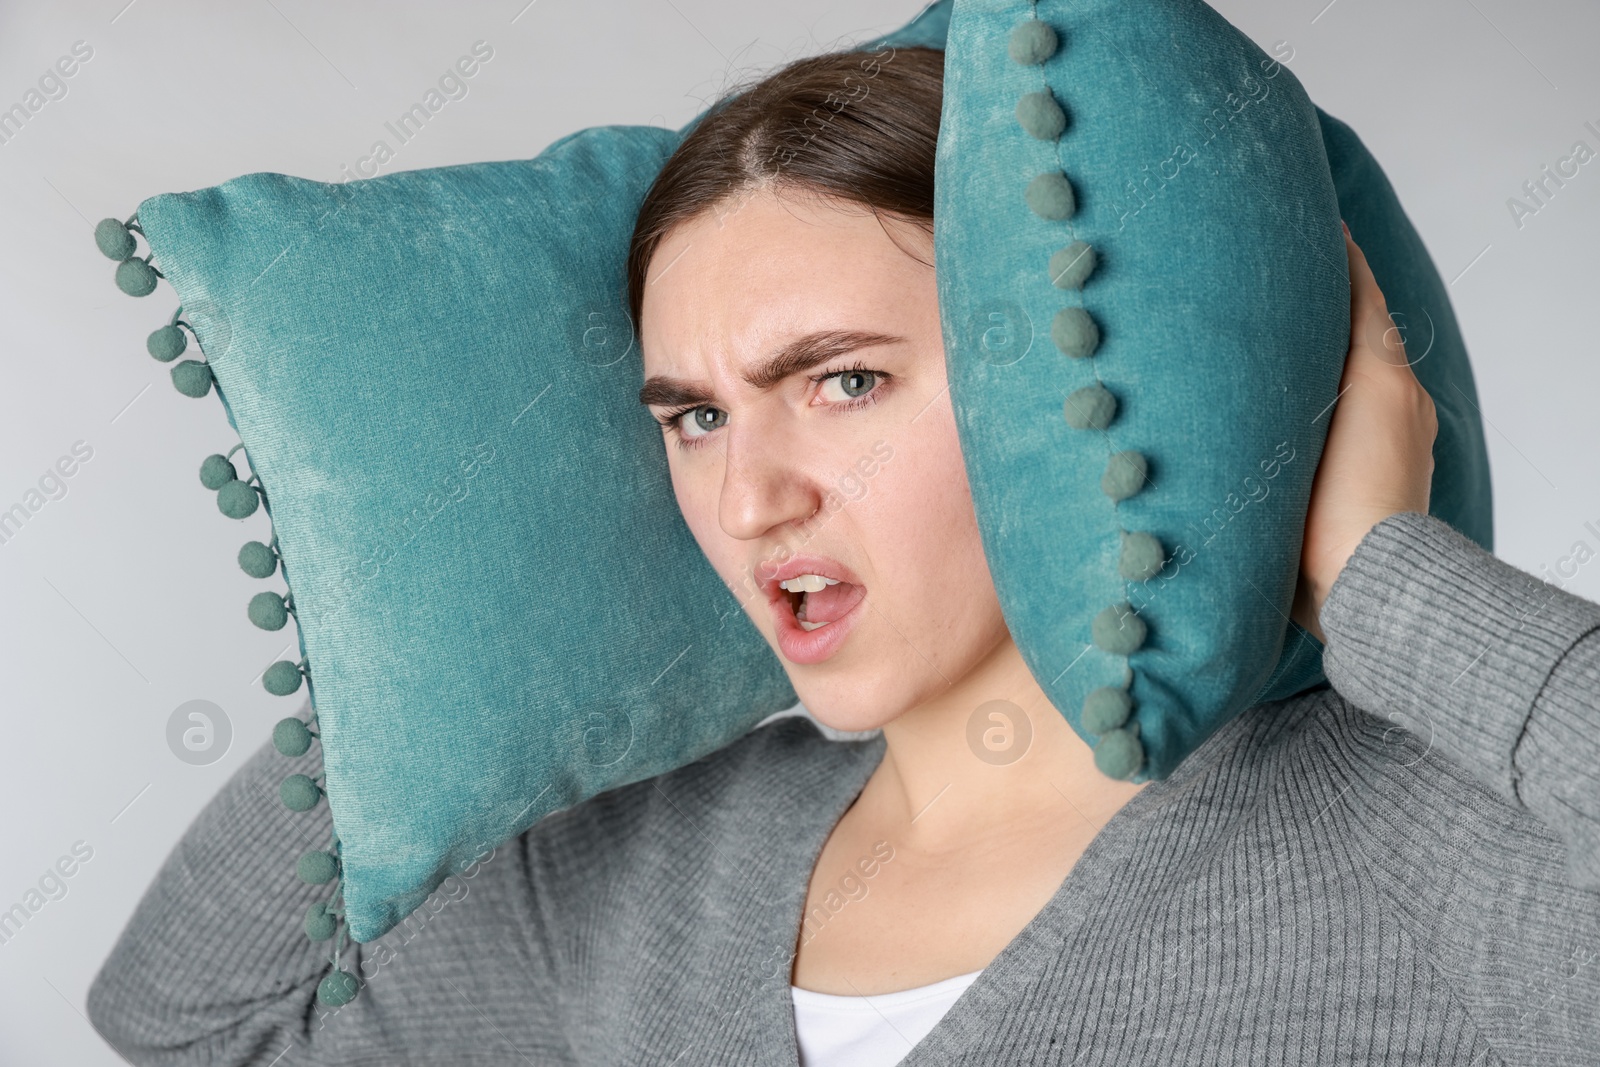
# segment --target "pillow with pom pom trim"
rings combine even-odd
[[[396,926],[448,877],[545,816],[608,789],[658,775],[716,750],[798,700],[778,660],[700,550],[677,509],[656,420],[638,402],[642,366],[627,309],[626,256],[639,206],[662,165],[698,118],[679,131],[643,126],[595,126],[558,139],[535,158],[440,167],[330,184],[276,173],[250,173],[206,189],[147,197],[130,220],[103,219],[94,235],[124,293],[146,297],[167,281],[181,305],[149,334],[146,347],[184,395],[219,398],[239,441],[199,461],[197,476],[224,516],[256,524],[237,564],[264,585],[240,613],[269,632],[295,626],[298,654],[269,666],[261,681],[272,694],[310,696],[310,721],[292,715],[276,725],[273,744],[288,757],[320,749],[322,773],[285,775],[279,799],[295,812],[329,803],[335,839],[306,852],[289,876],[329,888],[302,920],[308,937],[330,943],[331,970],[318,989],[321,1003],[338,1007],[358,994],[359,978],[340,962],[346,939],[368,943]],[[949,9],[936,5],[862,49],[942,45]]]
[[[1371,263],[1416,373],[1440,412],[1430,511],[1492,550],[1490,483],[1472,374],[1443,283],[1379,167],[1350,128],[1314,106],[1293,74],[1200,0],[1099,0],[957,3],[949,26],[937,164],[935,254],[951,396],[985,551],[1008,626],[1038,684],[1095,751],[1096,766],[1114,779],[1160,779],[1242,709],[1325,684],[1319,642],[1290,619],[1310,492],[1349,345],[1349,282],[1341,215]]]

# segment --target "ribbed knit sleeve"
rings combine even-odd
[[[1566,848],[1566,878],[1577,888],[1600,890],[1600,606],[1536,578],[1486,551],[1441,519],[1408,511],[1388,517],[1368,532],[1328,593],[1319,621],[1328,640],[1322,663],[1331,685],[1356,706],[1406,728],[1513,804],[1527,809],[1560,837]]]
[[[299,856],[331,842],[331,815],[325,800],[309,812],[290,812],[279,800],[278,787],[285,775],[320,771],[318,748],[299,758],[285,758],[268,743],[253,753],[196,818],[167,856],[91,985],[87,999],[88,1016],[103,1038],[130,1063],[166,1067],[194,1065],[365,1065],[502,1063],[517,1052],[540,1064],[570,1062],[558,1018],[556,988],[541,914],[529,895],[526,840],[517,838],[439,888],[399,927],[368,945],[346,943],[342,964],[366,981],[356,1000],[336,1010],[316,1002],[317,983],[331,970],[331,942],[310,942],[301,924],[308,905],[331,896],[331,886],[307,885],[295,875]],[[482,1025],[485,1016],[500,1020],[498,1028]]]
[[[289,812],[277,798],[278,783],[290,772],[316,773],[313,758],[286,759],[268,745],[252,755],[206,806],[169,853],[87,993],[88,1014],[99,1032],[126,1059],[137,1064],[247,1064],[293,1045],[311,1016],[316,984],[328,967],[326,946],[311,942],[300,928],[300,917],[312,902],[328,897],[327,888],[303,883],[293,874],[299,855],[331,839],[331,818],[325,802],[305,813]]]

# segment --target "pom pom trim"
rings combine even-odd
[[[303,933],[313,942],[332,941],[329,973],[319,982],[317,998],[323,1006],[336,1009],[353,1000],[363,984],[358,976],[341,965],[348,934],[344,902],[344,872],[340,839],[333,832],[328,847],[303,857],[292,876],[327,873],[328,857],[332,859],[331,896],[309,909],[301,921]],[[114,280],[122,291],[136,297],[148,296],[166,275],[153,264],[153,251],[140,260],[134,235],[145,236],[136,213],[127,220],[103,219],[94,229],[95,242],[102,254],[117,261]],[[284,719],[274,731],[274,747],[287,758],[303,757],[320,739],[311,674],[305,655],[299,661],[281,660],[262,673],[263,687],[281,696],[297,692],[304,681],[312,707],[310,722],[296,728]],[[232,465],[232,453],[244,448],[242,440],[222,456],[223,464],[205,463],[204,487],[217,492],[220,511],[232,518],[245,519],[260,506],[271,520],[270,501],[251,463],[251,478],[241,481]],[[179,306],[167,323],[146,338],[146,351],[160,362],[171,362],[188,349],[191,336],[198,350],[200,340]],[[197,399],[214,392],[226,407],[226,399],[207,359],[177,362],[170,373],[176,390]],[[320,775],[290,774],[280,786],[280,799],[291,811],[313,810],[326,794]],[[299,626],[291,590],[281,598],[281,616],[276,604],[265,620],[283,626],[291,616]],[[274,528],[267,546],[274,563],[271,574],[281,572],[287,584],[290,574]],[[303,630],[299,642],[304,653]]]
[[[1100,268],[1100,250],[1079,236],[1074,225],[1077,198],[1063,152],[1068,113],[1049,83],[1046,69],[1061,52],[1064,36],[1058,28],[1040,20],[1036,0],[1027,17],[1014,26],[1005,44],[1011,61],[1038,69],[1037,87],[1017,100],[1017,127],[1034,139],[1054,143],[1054,167],[1038,169],[1021,194],[1033,216],[1046,224],[1063,226],[1066,238],[1045,264],[1051,288],[1059,294],[1083,294]],[[1100,486],[1116,515],[1122,501],[1154,485],[1149,476],[1149,460],[1142,450],[1115,446],[1108,431],[1120,413],[1124,397],[1101,379],[1094,357],[1102,341],[1099,323],[1078,297],[1057,310],[1051,326],[1051,339],[1071,363],[1090,367],[1094,381],[1070,391],[1059,410],[1073,432],[1099,433],[1105,441],[1107,462]],[[1099,611],[1088,621],[1092,647],[1124,659],[1124,685],[1097,689],[1086,696],[1080,719],[1086,732],[1096,735],[1095,763],[1104,775],[1121,780],[1132,779],[1146,764],[1131,686],[1135,675],[1131,656],[1147,643],[1148,623],[1124,598]],[[1146,580],[1162,570],[1164,549],[1154,533],[1122,529],[1118,522],[1119,554],[1117,577],[1123,584]]]

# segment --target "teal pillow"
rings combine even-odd
[[[270,631],[294,624],[299,655],[269,667],[262,682],[274,694],[310,696],[314,721],[283,720],[273,738],[287,756],[321,745],[322,775],[285,775],[281,799],[297,811],[328,800],[336,839],[301,858],[298,875],[330,890],[304,919],[308,936],[331,941],[336,965],[346,936],[367,943],[393,928],[449,876],[546,815],[607,789],[667,772],[718,749],[798,700],[779,662],[698,547],[676,507],[658,423],[637,401],[643,373],[627,305],[625,257],[640,202],[683,133],[643,125],[588,128],[554,142],[536,158],[417,170],[339,184],[268,173],[248,174],[207,189],[148,197],[128,224],[104,219],[95,235],[125,292],[147,296],[165,277],[182,305],[146,342],[182,393],[219,397],[240,442],[196,463],[221,512],[255,527],[237,561],[263,588],[240,613]],[[939,7],[867,47],[941,44],[948,11]],[[355,975],[339,968],[321,986],[322,1002],[341,1005],[356,993]]]
[[[437,168],[332,184],[268,173],[143,200],[130,226],[107,219],[95,233],[125,292],[145,296],[165,276],[182,306],[147,342],[184,393],[219,396],[241,442],[199,465],[224,514],[257,524],[238,562],[264,583],[247,616],[269,630],[295,623],[300,653],[263,676],[273,693],[310,692],[313,720],[281,722],[273,740],[290,756],[319,744],[323,775],[285,777],[283,802],[301,810],[328,798],[337,839],[302,859],[298,876],[331,888],[304,922],[313,939],[372,941],[396,925],[448,876],[550,812],[714,752],[797,699],[781,665],[699,550],[675,505],[658,427],[636,400],[642,372],[626,304],[625,257],[638,206],[684,130],[597,126],[558,140],[536,158]],[[951,393],[984,543],[1006,617],[1034,675],[1112,777],[1161,778],[1242,707],[1323,683],[1317,644],[1287,624],[1309,487],[1348,340],[1348,286],[1338,220],[1344,211],[1395,311],[1429,317],[1435,337],[1416,369],[1441,409],[1433,510],[1487,545],[1489,495],[1477,415],[1446,392],[1473,397],[1470,370],[1439,278],[1377,167],[1351,132],[1312,107],[1297,81],[1202,3],[1049,3],[1008,8],[939,0],[901,30],[861,47],[947,46],[935,240]],[[1269,89],[1203,143],[1204,120],[1249,78]],[[1162,189],[1146,180],[1185,142],[1194,156]],[[319,991],[324,1004],[345,1003],[357,981],[337,968]]]
[[[1349,282],[1340,215],[1367,256],[1440,418],[1431,511],[1491,549],[1489,473],[1470,366],[1438,274],[1380,170],[1350,128],[1316,109],[1294,76],[1199,0],[1076,0],[1033,4],[955,4],[948,39],[937,163],[935,253],[951,396],[985,551],[1007,623],[1036,681],[1095,751],[1097,767],[1116,778],[1161,779],[1239,710],[1323,684],[1320,642],[1290,620],[1309,497],[1349,344]]]

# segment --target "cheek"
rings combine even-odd
[[[894,573],[894,585],[917,616],[944,626],[959,622],[986,628],[998,618],[998,603],[984,553],[953,418],[945,406],[941,418],[919,432],[915,438],[895,442],[895,452],[864,502],[873,508],[874,568]]]

